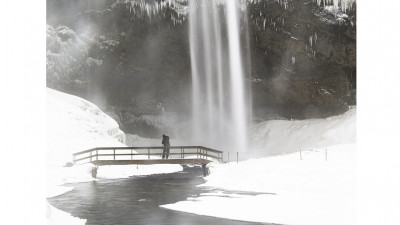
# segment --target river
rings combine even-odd
[[[201,225],[208,224],[231,225],[260,224],[260,223],[245,222],[192,214],[166,209],[158,206],[185,200],[189,197],[196,197],[203,193],[207,193],[216,191],[203,187],[197,187],[197,185],[204,183],[202,167],[184,167],[183,171],[169,174],[161,174],[146,176],[134,176],[126,179],[110,180],[99,180],[91,182],[77,183],[66,185],[74,187],[73,190],[62,195],[47,199],[52,205],[59,209],[70,213],[76,217],[87,219],[87,225],[108,225],[143,224],[153,225],[157,224],[174,225]],[[246,193],[242,192],[239,194],[247,194],[252,195],[258,193]],[[227,193],[238,193],[234,192],[223,191]]]

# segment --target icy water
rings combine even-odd
[[[105,180],[83,183],[71,184],[75,189],[62,195],[48,199],[50,203],[57,208],[72,214],[76,217],[87,219],[87,225],[109,225],[114,224],[118,225],[133,224],[138,225],[144,224],[187,225],[201,225],[208,224],[231,225],[262,224],[257,223],[238,221],[198,215],[171,210],[159,207],[160,205],[169,204],[185,200],[189,197],[195,197],[201,194],[213,191],[205,188],[196,186],[204,182],[201,167],[187,167],[181,172],[177,173],[146,176],[137,176],[126,179],[114,180]],[[238,193],[252,195],[257,193],[249,193]]]

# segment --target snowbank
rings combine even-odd
[[[343,115],[322,120],[290,121],[270,121],[259,124],[253,129],[257,142],[267,150],[278,148],[277,152],[294,151],[300,147],[307,149],[300,152],[258,159],[254,159],[227,164],[210,164],[211,175],[206,178],[206,183],[201,185],[212,189],[239,191],[237,194],[225,193],[221,190],[211,194],[205,194],[195,198],[191,197],[184,201],[161,206],[165,208],[203,215],[239,220],[283,224],[356,224],[356,156],[355,133],[355,119],[356,109],[352,108],[349,112]],[[312,148],[312,146],[320,146],[320,148]],[[242,191],[251,192],[247,194]]]
[[[66,164],[72,161],[72,154],[81,151],[96,147],[121,146],[125,146],[126,139],[125,135],[119,128],[118,124],[110,117],[103,112],[95,105],[81,98],[71,95],[59,92],[48,88],[46,101],[47,105],[47,163],[46,167],[47,183],[46,198],[53,197],[64,193],[72,189],[61,185],[76,182],[85,182],[95,180],[91,175],[92,164],[75,165],[71,167],[66,167]],[[98,168],[97,175],[97,179],[114,179],[125,178],[135,175],[146,175],[158,173],[170,173],[183,170],[180,165],[147,165],[145,166],[127,165],[125,166],[103,166]],[[71,216],[50,206],[47,209],[47,220],[49,224],[85,224],[85,220],[74,218],[64,219]],[[133,140],[130,144],[136,144]]]
[[[351,107],[347,112],[341,115],[332,117],[325,119],[295,120],[290,121],[286,120],[272,120],[259,123],[252,127],[251,132],[251,137],[254,144],[254,150],[247,154],[275,155],[279,154],[296,152],[302,149],[322,148],[327,146],[350,143],[355,143],[356,139],[356,107]]]
[[[117,123],[104,113],[95,105],[81,98],[56,91],[48,88],[47,93],[47,165],[46,174],[47,172],[47,196],[54,196],[54,193],[61,193],[65,188],[59,186],[66,183],[90,181],[93,180],[90,173],[91,169],[93,165],[87,164],[70,167],[64,167],[67,163],[72,161],[72,154],[77,152],[96,147],[103,146],[126,146],[121,142],[125,142],[125,134],[119,128]]]
[[[196,198],[189,198],[185,201],[161,206],[170,209],[203,215],[239,220],[283,224],[302,224],[306,225],[321,224],[356,224],[356,197],[355,193],[356,181],[355,144],[348,144],[328,147],[328,160],[325,162],[325,149],[319,149],[303,152],[301,161],[298,153],[245,161],[238,164],[221,165],[215,164],[211,166],[211,175],[206,178],[207,182],[201,186],[230,190],[236,190],[252,192],[256,192],[256,195],[244,194],[228,194],[218,191],[213,195],[202,195]]]
[[[182,166],[178,165],[170,164],[171,165],[166,164],[168,165],[141,165],[119,166],[102,166],[98,171],[97,178],[100,179],[114,179],[127,178],[134,175],[138,176],[142,176],[156,174],[172,173],[180,171],[182,171]]]

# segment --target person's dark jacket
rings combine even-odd
[[[169,136],[163,135],[162,144],[165,146],[170,146],[169,140]]]

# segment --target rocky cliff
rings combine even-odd
[[[47,86],[86,98],[103,108],[112,109],[122,126],[129,127],[133,116],[158,115],[164,112],[171,112],[189,117],[191,104],[191,74],[187,16],[184,11],[186,0],[165,1],[161,0],[135,1],[123,0],[77,0],[71,1],[47,0]],[[248,36],[242,35],[242,42],[249,54],[245,61],[247,81],[252,87],[253,110],[256,119],[283,118],[302,118],[325,117],[345,112],[349,105],[356,105],[356,6],[354,1],[346,10],[334,7],[333,3],[324,5],[310,0],[260,0],[247,2],[247,14]]]

